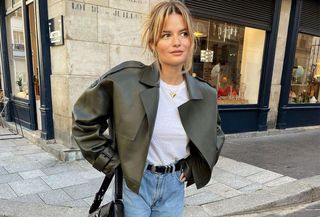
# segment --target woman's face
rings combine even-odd
[[[158,55],[158,58],[162,68],[166,67],[182,67],[186,61],[189,54],[190,49],[191,45],[191,41],[187,27],[181,15],[177,14],[172,14],[168,16],[168,17],[164,25],[164,27],[161,33],[160,38],[155,46],[153,46],[156,51]]]

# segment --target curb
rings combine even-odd
[[[194,207],[186,207],[186,217],[209,217],[228,216],[254,213],[262,211],[273,208],[301,203],[312,202],[320,199],[320,175],[315,176],[295,181],[285,184],[268,189],[261,190],[247,195],[242,195],[228,199],[206,204],[201,205],[201,209],[197,209],[196,213],[193,212],[195,211]]]
[[[307,132],[313,130],[320,130],[320,126],[318,125],[314,126],[312,126],[298,127],[282,129],[269,129],[265,131],[261,131],[245,132],[240,133],[226,134],[226,139],[230,139],[249,138],[256,138],[260,137],[269,136],[281,135],[298,133]]]

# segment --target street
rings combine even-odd
[[[309,130],[304,132],[288,133],[276,135],[251,138],[237,138],[227,139],[221,154],[226,157],[253,165],[298,179],[309,177],[320,174],[320,163],[319,150],[320,152],[319,128],[317,129]]]

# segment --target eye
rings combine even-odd
[[[171,36],[170,33],[165,33],[163,34],[162,34],[161,38],[163,39],[167,39]]]
[[[188,37],[189,35],[190,34],[186,31],[184,31],[180,33],[180,36],[184,37]]]

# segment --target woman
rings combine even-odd
[[[104,75],[82,94],[74,106],[73,115],[73,135],[85,158],[97,169],[108,175],[112,174],[115,167],[121,165],[125,181],[123,195],[123,199],[126,217],[162,216],[171,217],[183,216],[185,180],[189,186],[194,183],[200,188],[207,184],[210,179],[213,166],[217,161],[224,139],[217,110],[216,95],[216,90],[203,81],[191,76],[187,71],[191,69],[194,44],[191,19],[188,9],[180,1],[170,1],[157,4],[151,12],[143,34],[143,44],[154,54],[155,62],[150,67],[141,63],[132,61],[123,63],[112,69]],[[107,139],[103,134],[108,127],[112,129],[111,140]]]

